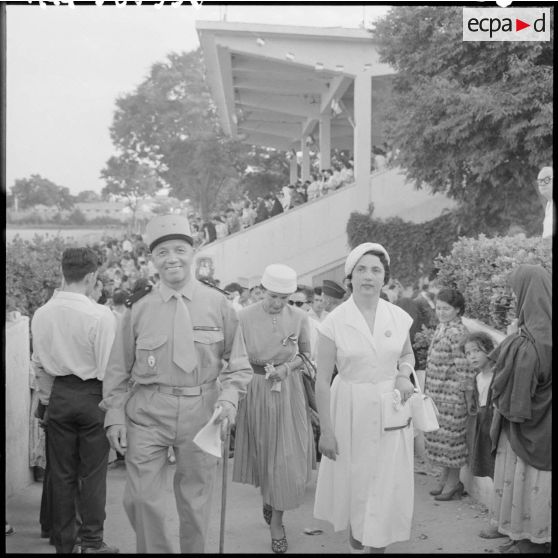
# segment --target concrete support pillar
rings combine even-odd
[[[354,119],[355,123],[354,138],[354,171],[359,200],[359,205],[366,205],[361,209],[365,212],[372,199],[369,184],[370,184],[371,164],[371,129],[372,109],[371,105],[372,89],[372,79],[370,73],[364,72],[355,76],[354,89]]]
[[[331,165],[331,117],[328,115],[320,115],[319,132],[320,156],[320,170],[328,169]]]
[[[302,138],[301,145],[302,151],[301,174],[301,178],[302,182],[310,179],[310,158],[309,147],[306,142],[308,135]]]
[[[296,153],[292,153],[292,157],[290,160],[290,184],[295,184],[298,176],[298,169],[297,158]]]

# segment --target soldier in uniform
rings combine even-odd
[[[226,418],[233,424],[239,397],[245,393],[252,374],[237,317],[226,297],[217,290],[196,280],[193,274],[194,249],[188,220],[183,216],[167,215],[154,217],[147,225],[146,234],[152,260],[160,276],[160,283],[154,287],[148,286],[127,301],[128,308],[122,317],[105,376],[101,408],[106,411],[105,426],[110,444],[117,451],[126,454],[127,481],[124,496],[124,506],[136,534],[137,553],[176,553],[167,520],[165,503],[167,455],[168,448],[173,446],[176,459],[174,491],[179,518],[180,552],[185,553],[204,553],[212,491],[219,459],[204,452],[193,443],[193,437],[207,423],[218,406],[220,423]]]
[[[322,318],[333,310],[343,302],[346,294],[346,290],[334,281],[325,279],[323,282],[322,287],[322,296],[324,304],[324,309],[325,311]]]

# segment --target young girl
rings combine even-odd
[[[463,341],[464,353],[471,368],[477,371],[473,391],[467,393],[466,397],[468,402],[469,422],[467,432],[467,438],[469,454],[469,463],[472,474],[479,477],[493,477],[494,471],[494,457],[491,453],[490,426],[492,418],[492,410],[490,390],[493,372],[488,355],[494,348],[494,342],[488,334],[481,332],[467,334]]]

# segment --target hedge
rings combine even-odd
[[[543,239],[539,237],[527,238],[523,235],[489,238],[481,234],[476,238],[462,238],[456,242],[448,255],[437,258],[435,264],[438,269],[438,277],[442,285],[458,289],[464,296],[466,305],[465,316],[477,319],[503,332],[514,316],[513,308],[509,311],[509,300],[511,292],[506,284],[506,280],[512,270],[519,265],[525,263],[541,265],[552,274],[552,246],[551,239]]]

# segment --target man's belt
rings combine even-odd
[[[177,397],[184,396],[188,397],[199,396],[208,391],[216,388],[216,381],[214,381],[197,386],[192,386],[188,387],[184,386],[180,387],[176,386],[169,386],[157,384],[145,384],[140,387],[142,387],[165,394],[177,396]]]

